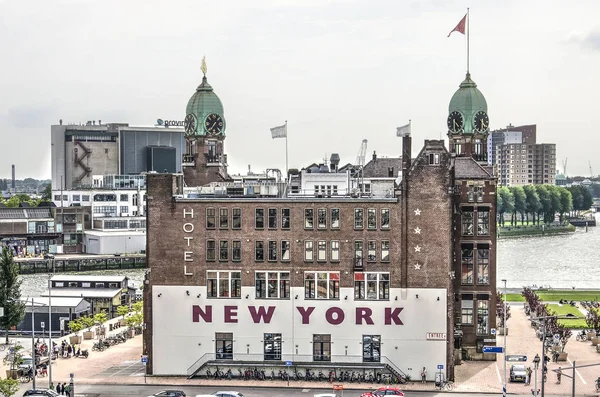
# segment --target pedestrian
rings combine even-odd
[[[63,391],[64,389],[64,393],[66,396],[70,396],[70,385],[68,384],[67,383],[65,387],[64,385]]]
[[[525,377],[525,385],[529,385],[530,381],[530,376],[531,372],[530,367],[528,367],[525,372],[526,376]]]
[[[561,383],[561,379],[562,373],[561,367],[559,367],[557,371],[557,384],[560,384]]]
[[[427,373],[426,367],[423,367],[423,368],[421,372],[421,383],[426,383],[426,379]]]
[[[54,384],[52,383],[54,382],[51,382],[49,388],[50,390],[54,390],[55,388]]]
[[[62,386],[60,382],[59,382],[56,387],[56,391],[58,394],[62,394]]]

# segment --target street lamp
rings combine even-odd
[[[536,397],[538,396],[537,381],[537,373],[540,361],[540,356],[537,354],[536,354],[533,360],[535,372],[534,392],[534,396]]]
[[[507,280],[505,279],[500,280],[504,283],[504,295],[502,304],[503,310],[503,331],[504,339],[503,337],[504,346],[503,351],[504,349],[504,374],[503,393],[503,397],[506,397],[507,391],[507,362],[506,358],[507,352],[507,330],[506,326],[507,318],[506,291],[507,286],[506,288]]]
[[[49,334],[49,343],[48,347],[49,357],[49,362],[48,366],[49,370],[48,376],[49,388],[52,384],[52,364],[53,354],[52,331],[52,304],[51,300],[52,294],[52,283],[51,278],[54,272],[55,268],[55,259],[54,255],[49,255],[48,258],[52,266],[51,265],[52,272],[49,276],[48,285],[48,312]]]
[[[36,389],[36,374],[37,364],[35,344],[35,334],[34,309],[35,311],[34,304],[34,299],[32,296],[31,301],[31,320],[32,326],[31,341],[32,363],[32,385],[33,389]]]

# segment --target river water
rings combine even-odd
[[[578,228],[575,233],[554,236],[534,237],[527,237],[498,240],[497,259],[498,263],[497,280],[498,289],[504,287],[500,280],[507,279],[507,288],[518,289],[524,286],[549,286],[553,288],[600,288],[600,226],[587,228],[587,232],[582,228]],[[23,275],[22,296],[38,296],[47,289],[47,282],[48,276],[44,274]],[[130,270],[109,270],[74,273],[75,274],[114,275],[121,275],[129,277],[134,286],[138,289],[143,283],[144,269],[132,269]],[[596,214],[598,224],[600,225],[600,214]]]

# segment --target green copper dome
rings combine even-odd
[[[212,119],[220,120],[213,115],[218,115],[222,121],[221,131],[213,129],[212,134],[219,136],[225,136],[225,124],[224,111],[222,103],[218,96],[214,93],[213,88],[208,84],[206,76],[203,76],[202,83],[197,87],[196,91],[189,100],[186,109],[186,122],[191,113],[195,118],[194,133],[189,135],[200,136],[211,135],[210,131],[207,130],[213,122],[207,126],[207,116],[211,116]]]
[[[473,134],[474,130],[473,126],[475,114],[478,112],[482,111],[487,114],[487,103],[485,98],[478,88],[475,82],[471,78],[470,73],[467,73],[464,81],[460,84],[460,88],[456,91],[451,100],[449,106],[449,114],[455,111],[460,112],[464,119],[463,128],[463,133],[468,134]]]

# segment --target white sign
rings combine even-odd
[[[2,307],[0,307],[0,317],[3,317],[4,315],[4,308]]]
[[[490,334],[492,335],[496,335],[496,330],[495,328],[491,328],[490,330]]]
[[[555,334],[554,333],[553,338],[555,342],[559,342],[560,340],[560,336],[559,334]]]
[[[44,329],[45,327],[45,323],[43,322],[41,322],[41,328]]]
[[[439,333],[431,332],[427,332],[426,335],[426,339],[429,340],[446,340],[446,333]]]

